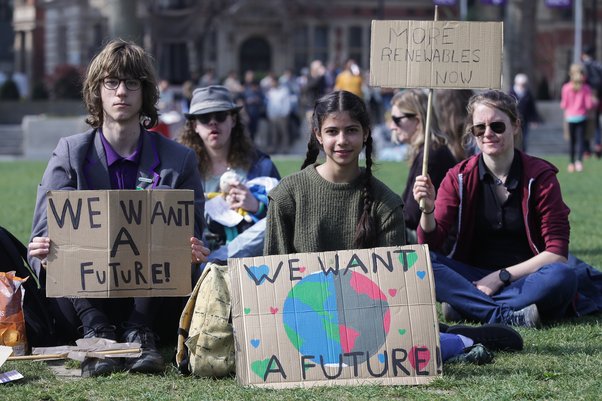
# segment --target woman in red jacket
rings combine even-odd
[[[418,231],[419,242],[429,244],[434,251],[438,250],[449,233],[456,232],[456,241],[448,257],[433,253],[432,261],[435,277],[437,301],[443,302],[444,317],[452,320],[466,318],[492,323],[497,322],[529,327],[540,327],[540,315],[549,318],[558,318],[564,315],[577,291],[577,277],[567,264],[569,236],[568,208],[563,201],[555,167],[546,161],[528,155],[515,148],[521,133],[516,103],[512,97],[500,91],[489,91],[473,96],[469,102],[466,137],[475,141],[481,153],[461,162],[449,171],[436,194],[429,177],[421,176],[416,179],[413,191],[416,200],[426,199]]]

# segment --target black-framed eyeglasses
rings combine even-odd
[[[213,118],[216,122],[220,123],[224,122],[230,113],[229,111],[220,111],[216,112],[204,114],[194,116],[199,122],[203,124],[208,124]]]
[[[499,121],[497,122],[492,122],[489,124],[479,124],[471,126],[471,132],[475,137],[479,137],[484,135],[488,126],[493,132],[497,134],[503,134],[506,130],[506,123]]]
[[[142,84],[141,80],[132,78],[123,79],[108,77],[103,79],[103,85],[106,89],[111,90],[116,90],[123,81],[127,89],[131,91],[135,91],[140,89]]]
[[[416,116],[416,114],[411,114],[405,113],[400,116],[391,116],[392,119],[395,125],[400,126],[402,119],[406,118],[408,119],[415,118]]]

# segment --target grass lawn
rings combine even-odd
[[[238,386],[234,379],[213,380],[184,377],[170,366],[163,375],[138,375],[119,373],[108,377],[81,379],[56,377],[45,362],[10,362],[5,364],[0,371],[19,370],[26,378],[13,383],[0,385],[0,400],[22,401],[29,400],[233,400],[397,400],[408,399],[431,400],[599,400],[602,396],[602,337],[601,314],[550,325],[544,330],[519,329],[525,340],[525,351],[518,353],[497,353],[493,364],[483,366],[463,365],[446,365],[443,377],[426,386],[372,386],[277,390],[249,389]],[[586,160],[584,173],[570,174],[566,173],[567,156],[547,157],[560,168],[559,176],[565,201],[571,209],[571,252],[597,267],[602,266],[602,161],[595,159]],[[0,224],[11,231],[24,242],[28,241],[36,189],[46,163],[20,162],[0,162],[0,206]],[[398,193],[402,192],[407,174],[408,165],[397,163],[378,163],[374,173]],[[299,169],[300,159],[275,160],[282,174],[286,175]],[[163,348],[167,360],[171,357],[171,349]]]

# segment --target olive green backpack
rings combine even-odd
[[[231,315],[230,281],[228,267],[212,263],[208,263],[196,284],[187,302],[180,319],[176,356],[176,364],[181,372],[203,377],[222,377],[235,373],[235,359],[234,342]]]

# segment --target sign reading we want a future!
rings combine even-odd
[[[184,296],[191,292],[191,262],[190,239],[194,231],[194,194],[192,190],[156,190],[150,191],[128,190],[97,190],[93,191],[49,191],[47,200],[48,234],[52,242],[51,251],[48,258],[46,292],[51,297],[66,296],[96,298],[167,296]]]
[[[500,89],[503,46],[503,24],[499,22],[420,21],[404,20],[394,21],[372,21],[370,72],[370,85],[379,87],[394,88]]]
[[[232,317],[236,350],[236,378],[241,385],[276,388],[366,384],[401,385],[426,384],[442,374],[442,370],[433,277],[428,245],[410,245],[408,246],[228,259],[231,281]]]

